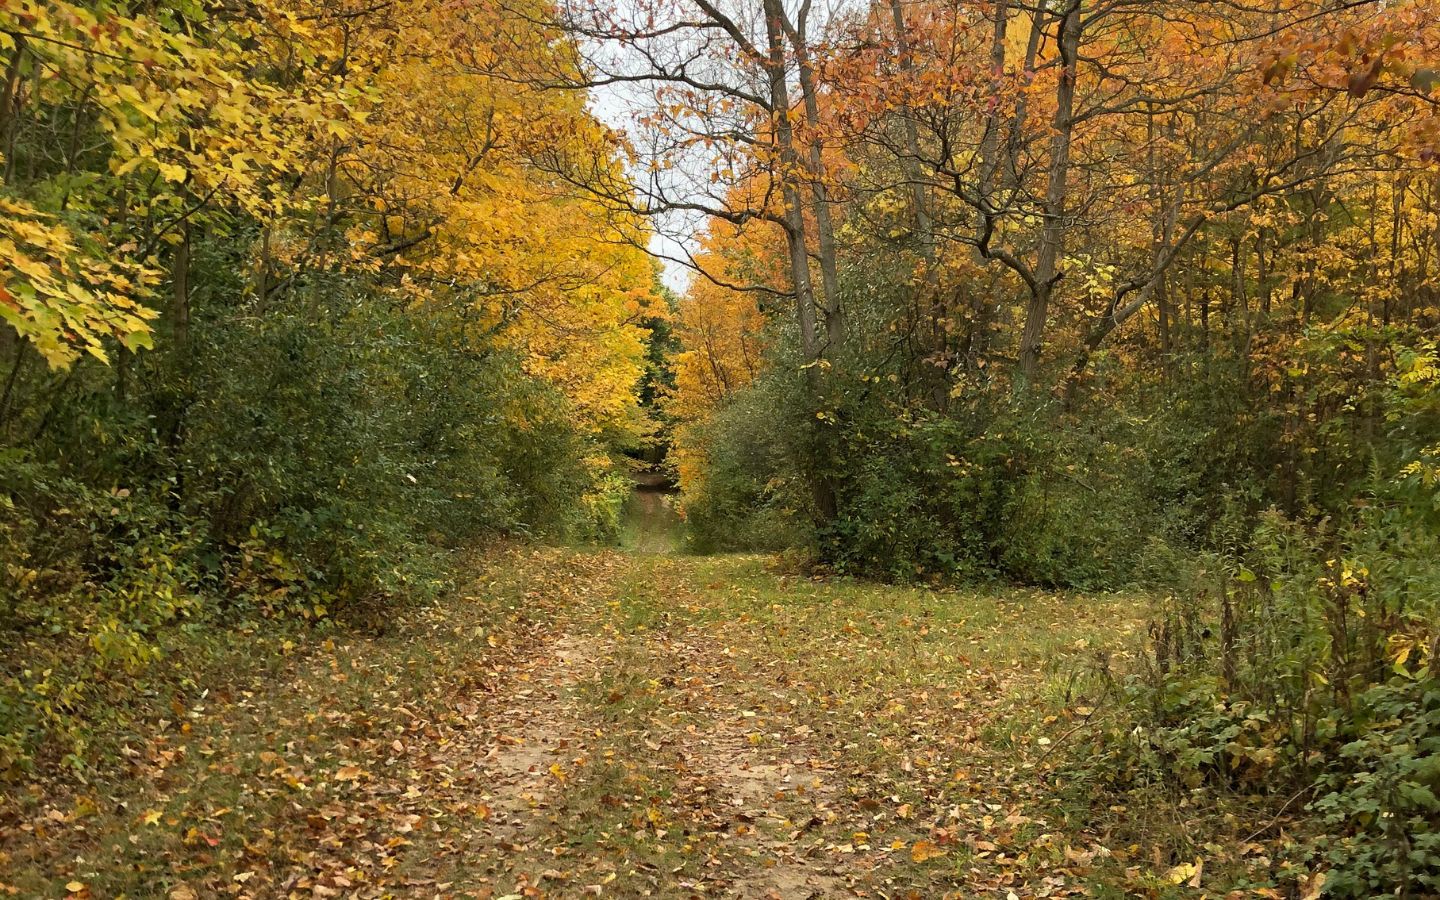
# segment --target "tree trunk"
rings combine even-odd
[[[1050,161],[1044,210],[1045,220],[1035,272],[1035,281],[1020,342],[1019,373],[1022,384],[1028,388],[1037,371],[1054,289],[1062,273],[1059,267],[1064,248],[1070,153],[1077,74],[1077,59],[1082,27],[1081,0],[1073,0],[1060,19],[1058,44],[1061,72],[1057,88]]]
[[[810,183],[817,236],[818,261],[822,279],[824,321],[826,340],[831,347],[837,347],[844,343],[845,324],[838,280],[838,258],[824,158],[819,107],[813,65],[808,51],[806,27],[809,6],[806,2],[794,27],[788,29],[796,59],[798,76],[809,134],[807,143]],[[776,4],[779,14],[784,15],[783,6]]]
[[[173,289],[172,314],[176,352],[183,356],[188,353],[190,326],[190,290],[189,279],[191,236],[190,224],[186,223],[181,226],[181,240],[175,247],[172,269],[172,283]]]
[[[918,129],[912,109],[907,106],[900,110],[906,152],[901,161],[901,169],[909,188],[913,210],[915,234],[924,265],[921,284],[922,302],[928,305],[932,350],[946,355],[948,337],[945,307],[939,289],[936,244],[933,222],[921,167],[921,148]],[[914,64],[901,0],[890,0],[892,18],[896,31],[896,47],[901,71],[909,75],[913,72]],[[949,377],[943,369],[932,383],[931,398],[935,408],[943,410],[949,401]]]
[[[764,0],[768,50],[767,76],[772,110],[772,122],[781,164],[780,178],[784,208],[784,221],[797,321],[802,352],[806,363],[805,376],[812,400],[818,401],[822,392],[822,370],[818,363],[824,351],[816,330],[815,301],[810,273],[802,198],[795,176],[801,167],[789,114],[789,95],[783,33],[784,11],[780,0]],[[819,524],[826,525],[835,519],[837,512],[835,491],[829,475],[824,444],[823,424],[816,424],[814,434],[814,450],[811,468],[811,486]]]

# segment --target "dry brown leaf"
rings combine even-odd
[[[1328,873],[1320,870],[1301,882],[1302,895],[1300,900],[1318,900],[1322,895],[1324,886],[1327,880]]]

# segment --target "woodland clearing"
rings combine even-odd
[[[258,635],[155,708],[148,732],[117,737],[120,766],[89,784],[37,783],[8,797],[5,812],[6,887],[27,896],[628,896],[1060,896],[1092,892],[1105,883],[1170,884],[1144,852],[1110,845],[1105,834],[1073,830],[1053,779],[1051,747],[1096,711],[1064,702],[1063,685],[1105,645],[1122,655],[1140,620],[1137,598],[1110,595],[1079,606],[1039,591],[929,591],[787,574],[772,556],[700,557],[630,550],[506,546],[468,559],[466,587],[381,635],[339,630],[306,645]]]
[[[244,0],[0,0],[0,896],[51,897],[996,897],[1432,898],[1440,896],[1440,29],[1435,0],[993,0]]]

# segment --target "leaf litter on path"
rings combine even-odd
[[[1047,624],[992,600],[770,574],[755,557],[705,558],[513,547],[479,563],[471,590],[423,612],[392,637],[340,637],[288,661],[281,678],[228,687],[184,733],[172,728],[136,744],[133,763],[106,778],[94,814],[71,819],[59,800],[33,803],[18,829],[7,824],[0,850],[31,886],[81,884],[92,896],[379,897],[1039,897],[1086,893],[1088,875],[1106,852],[1092,836],[1064,833],[1043,779],[1025,762],[1034,746],[1017,705],[1033,701],[1036,665],[1023,643]],[[988,646],[1003,628],[1022,631],[1018,642]]]

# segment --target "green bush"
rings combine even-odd
[[[904,284],[889,283],[879,267],[850,289],[851,344],[813,372],[802,371],[788,324],[772,324],[771,354],[758,379],[692,431],[688,443],[708,449],[703,491],[685,500],[698,548],[802,546],[839,571],[890,580],[994,578],[1060,588],[1111,589],[1139,581],[1166,581],[1173,568],[1161,560],[1214,546],[1219,526],[1247,528],[1276,488],[1275,420],[1253,414],[1246,367],[1239,362],[1176,356],[1174,384],[1109,383],[1109,375],[1073,402],[1021,392],[976,370],[938,371],[934,363],[896,351],[903,324],[891,318],[906,300]],[[836,515],[817,529],[812,489],[817,478],[828,480],[835,494]],[[811,388],[801,380],[818,373],[819,398],[806,400]]]
[[[1193,500],[1196,477],[1179,466],[1194,448],[1176,448],[1177,440],[1157,441],[1155,426],[1122,412],[1086,419],[1045,406],[1036,408],[1010,398],[982,398],[972,406],[941,412],[890,409],[873,400],[841,407],[841,448],[831,465],[839,496],[839,515],[826,534],[825,555],[842,569],[869,576],[903,580],[936,574],[951,578],[997,577],[1028,584],[1083,589],[1114,588],[1144,577],[1141,564],[1157,542],[1185,547],[1205,526]]]
[[[1408,896],[1440,895],[1440,680],[1429,672],[1413,673],[1402,669],[1389,683],[1372,688],[1357,698],[1353,721],[1347,735],[1352,740],[1340,747],[1335,771],[1323,775],[1316,783],[1320,797],[1310,805],[1335,839],[1323,852],[1323,858],[1334,868],[1326,886],[1333,896],[1366,897],[1399,889]]]
[[[1149,667],[1129,679],[1123,692],[1126,714],[1091,747],[1095,757],[1078,765],[1123,791],[1173,789],[1235,792],[1301,804],[1328,836],[1306,851],[1329,870],[1326,890],[1333,896],[1366,897],[1399,891],[1409,897],[1433,894],[1440,876],[1440,681],[1433,670],[1440,633],[1440,535],[1415,521],[1412,506],[1377,492],[1344,529],[1295,522],[1273,513],[1263,517],[1245,551],[1236,557],[1213,556],[1159,604],[1151,627]]]
[[[694,430],[688,442],[706,447],[707,463],[703,486],[682,496],[691,548],[699,552],[781,550],[809,544],[813,517],[808,477],[804,473],[809,448],[799,436],[808,426],[793,400],[792,384],[781,376],[764,378],[745,390],[707,422],[686,426]]]
[[[191,622],[195,634],[273,617],[313,621],[347,615],[380,624],[392,608],[426,598],[449,583],[448,551],[487,534],[613,537],[629,484],[595,464],[610,452],[606,437],[579,433],[564,397],[524,372],[517,358],[490,341],[474,341],[454,311],[398,309],[377,285],[318,275],[259,304],[237,280],[239,242],[211,241],[195,247],[193,312],[187,335],[163,334],[157,351],[120,358],[114,368],[82,363],[62,374],[17,364],[0,433],[14,443],[0,448],[0,634],[13,649],[0,668],[0,771],[50,753],[83,759],[90,725],[124,706],[124,691],[110,689],[127,679],[138,687]]]

